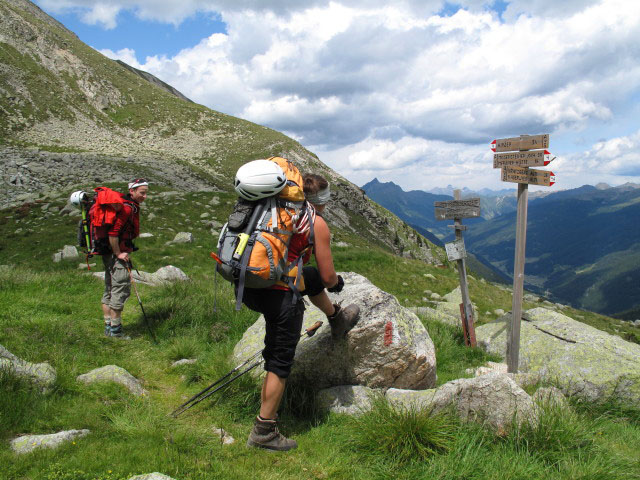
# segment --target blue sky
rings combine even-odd
[[[179,53],[182,49],[191,47],[203,39],[214,33],[226,33],[226,26],[215,13],[194,15],[188,17],[177,25],[151,20],[145,20],[138,18],[131,10],[123,10],[116,16],[117,24],[114,28],[106,28],[100,25],[93,25],[83,22],[75,11],[47,12],[76,34],[81,40],[98,50],[107,49],[116,51],[126,48],[134,49],[138,61],[144,61],[147,56],[173,56]]]
[[[213,109],[266,125],[292,136],[351,181],[361,185],[375,177],[400,184],[405,190],[432,188],[449,184],[459,187],[501,189],[506,186],[492,168],[488,143],[495,138],[549,132],[555,161],[550,166],[558,178],[556,188],[572,188],[583,184],[640,182],[640,114],[640,18],[632,2],[621,0],[465,0],[450,3],[439,0],[218,0],[38,0],[38,4],[98,51],[154,74],[190,98]]]

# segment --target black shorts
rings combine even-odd
[[[287,378],[290,373],[301,332],[305,307],[301,297],[293,303],[293,292],[289,290],[265,289],[254,289],[246,288],[243,295],[243,303],[250,309],[263,314],[266,322],[265,347],[262,353],[265,363],[265,370],[274,373],[282,378]]]

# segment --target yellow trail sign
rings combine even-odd
[[[547,150],[530,150],[530,151],[499,153],[494,154],[493,159],[493,168],[511,167],[516,166],[522,167],[545,166],[551,162],[551,153]]]
[[[519,137],[506,138],[493,140],[490,145],[492,151],[497,152],[518,151],[536,149],[545,149],[549,147],[549,134],[543,134],[541,135],[522,135]]]
[[[554,172],[530,169],[525,167],[503,167],[501,173],[502,181],[517,183],[528,184],[543,186],[552,186],[555,182],[555,177]]]

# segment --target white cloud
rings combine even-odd
[[[613,176],[628,177],[640,177],[640,130],[628,136],[614,138],[609,140],[595,143],[591,149],[583,153],[575,153],[561,158],[552,164],[556,168],[564,170],[574,175],[605,176],[609,178]]]
[[[89,0],[40,0],[40,4],[51,9],[81,8],[86,20],[112,26],[123,8],[133,9],[138,16],[176,24],[196,12],[217,12],[228,27],[227,34],[215,34],[171,57],[152,56],[139,64],[132,49],[104,53],[151,72],[200,104],[290,133],[310,149],[327,156],[328,163],[342,155],[335,168],[361,185],[363,179],[378,172],[391,176],[394,164],[413,173],[404,177],[402,186],[424,181],[427,188],[453,174],[471,184],[490,183],[486,145],[492,138],[529,133],[552,133],[556,140],[569,132],[592,131],[599,125],[615,125],[620,118],[628,118],[640,92],[640,20],[635,2],[620,0],[510,0],[502,17],[488,7],[494,0],[466,0],[458,3],[465,8],[450,16],[438,15],[444,1],[322,0],[299,1],[287,0],[186,0],[179,2],[164,0],[107,1]],[[637,175],[637,157],[630,151],[610,146],[597,153],[612,152],[606,175]],[[569,142],[560,142],[562,158],[553,165],[558,171],[580,156]],[[582,155],[595,162],[597,146]],[[570,173],[565,178],[580,183],[579,173]]]

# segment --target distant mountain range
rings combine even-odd
[[[602,184],[555,192],[529,199],[526,253],[525,282],[527,288],[563,302],[582,308],[608,314],[621,314],[627,318],[640,318],[640,185],[630,183],[616,187]],[[462,197],[477,196],[481,198],[482,218],[463,220],[470,228],[465,233],[465,242],[468,250],[481,262],[487,263],[507,277],[512,278],[515,245],[516,199],[514,194],[483,196],[480,192],[467,191]],[[451,240],[451,229],[446,226],[448,222],[434,220],[433,201],[452,200],[451,196],[418,191],[405,192],[392,182],[384,183],[374,180],[362,187],[369,197],[416,227],[426,229],[445,241]]]

